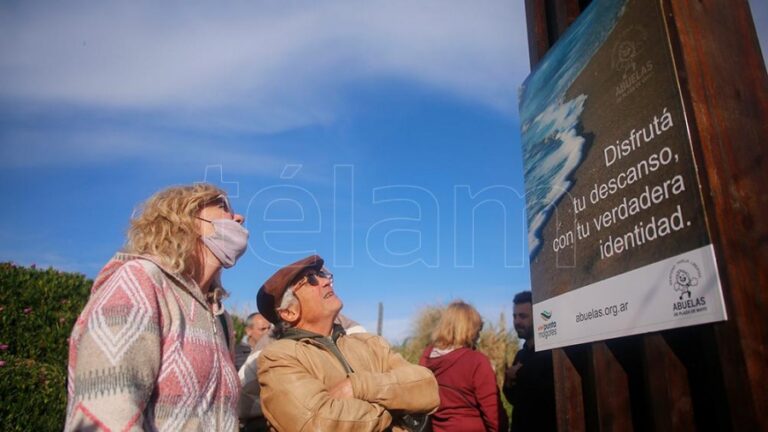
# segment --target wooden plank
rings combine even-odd
[[[631,411],[631,418],[634,430],[643,431],[653,430],[650,412],[649,395],[645,377],[646,364],[643,360],[643,343],[645,336],[631,336],[609,340],[605,342],[623,369],[627,377],[629,404]]]
[[[564,33],[573,21],[577,18],[581,11],[580,5],[578,0],[559,0],[553,1],[552,12],[554,25],[556,30],[557,38]]]
[[[572,360],[563,349],[553,349],[554,380],[556,391],[557,422],[559,431],[567,431],[580,432],[585,431],[584,405],[582,393],[582,379],[578,369]]]
[[[634,431],[629,395],[628,376],[609,348],[604,342],[592,343],[592,366],[594,370],[595,399],[598,417],[598,431]]]
[[[714,326],[733,430],[768,430],[768,304],[768,218],[764,217],[768,209],[768,80],[747,1],[713,0],[706,2],[687,0],[664,0],[665,13],[689,116],[690,127],[694,140],[694,153],[704,181],[703,190],[709,225],[719,263],[729,321]]]
[[[644,378],[646,383],[650,417],[655,431],[678,431],[683,432],[696,430],[693,411],[693,404],[690,392],[687,368],[672,350],[662,334],[654,333],[643,337],[643,348]]]
[[[529,48],[529,57],[532,70],[546,53],[551,45],[548,34],[548,27],[546,5],[543,0],[525,0],[526,20],[527,24]]]
[[[693,405],[695,425],[697,430],[712,430],[725,431],[732,430],[731,422],[732,414],[726,394],[722,365],[718,352],[721,348],[717,344],[713,325],[703,325],[691,327],[679,328],[663,332],[664,339],[686,369],[688,377],[689,391]]]
[[[579,0],[579,7],[580,11],[583,11],[591,2],[591,0]]]

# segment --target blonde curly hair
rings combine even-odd
[[[172,186],[156,193],[139,206],[135,216],[130,221],[125,248],[126,252],[154,256],[168,270],[189,277],[194,277],[199,270],[197,259],[201,246],[196,218],[201,210],[207,205],[225,197],[225,192],[211,184],[198,183],[190,186]]]
[[[474,348],[479,334],[483,326],[482,318],[476,309],[471,305],[460,300],[457,300],[448,305],[446,309],[442,312],[440,319],[432,334],[432,341],[435,348],[444,349],[458,347]]]

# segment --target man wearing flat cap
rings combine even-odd
[[[428,369],[410,363],[394,352],[381,337],[365,333],[347,335],[341,326],[333,323],[343,305],[333,289],[333,276],[325,269],[322,257],[314,255],[280,269],[263,284],[256,297],[260,313],[281,330],[278,340],[268,346],[260,353],[258,371],[263,411],[271,426],[278,431],[381,431],[396,426],[396,420],[405,414],[430,413],[439,406],[437,381]]]

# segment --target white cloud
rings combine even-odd
[[[5,99],[163,113],[171,122],[210,128],[232,128],[271,132],[309,124],[330,123],[343,107],[342,89],[352,84],[384,78],[411,81],[507,112],[514,112],[516,89],[527,73],[528,65],[522,2],[497,1],[471,2],[430,1],[312,2],[305,3],[244,1],[223,3],[185,2],[86,2],[78,3],[22,2],[0,8],[0,96]]]
[[[171,167],[197,171],[208,165],[223,165],[229,174],[245,174],[275,177],[287,162],[279,157],[268,155],[264,149],[255,144],[242,146],[223,145],[214,139],[187,137],[183,140],[149,130],[138,130],[116,126],[108,127],[102,126],[56,130],[30,127],[7,130],[0,137],[0,167],[31,168],[53,166],[82,166],[141,161],[146,164],[153,164],[164,169]]]

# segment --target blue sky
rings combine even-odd
[[[385,303],[384,335],[394,341],[405,337],[414,314],[423,306],[461,298],[472,302],[493,322],[503,310],[510,317],[512,294],[529,287],[516,91],[529,72],[523,1],[449,2],[231,2],[224,6],[202,2],[22,2],[0,5],[0,181],[6,210],[0,214],[0,259],[79,272],[92,277],[121,245],[133,207],[166,185],[208,180],[229,191],[234,208],[245,215],[251,235],[249,252],[223,278],[231,294],[226,305],[240,314],[252,310],[257,287],[279,266],[316,252],[326,257],[347,314],[374,331],[378,301]],[[763,42],[768,13],[765,2],[752,2]]]

